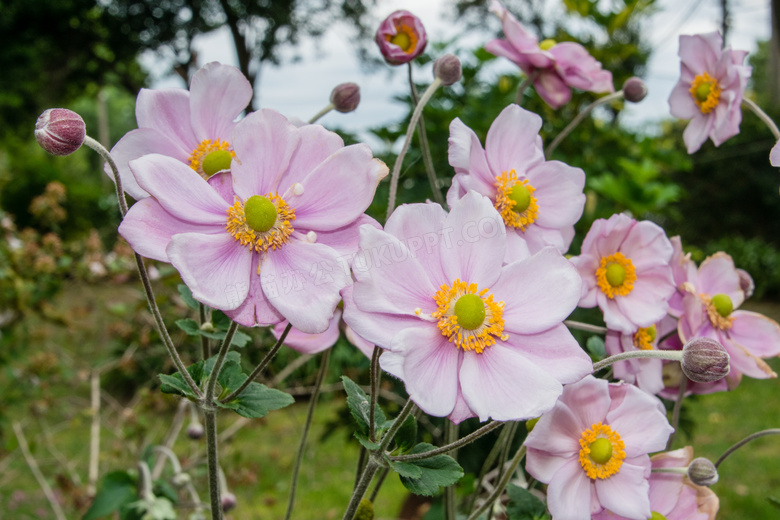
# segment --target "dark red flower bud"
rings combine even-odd
[[[40,146],[53,155],[62,156],[71,154],[80,148],[84,141],[86,136],[85,123],[79,115],[72,111],[60,108],[55,108],[44,111],[37,120],[34,135]]]
[[[358,85],[354,83],[342,83],[334,88],[331,95],[330,102],[338,112],[346,113],[354,111],[360,103],[360,89]]]
[[[439,78],[446,87],[459,81],[462,76],[462,69],[460,60],[454,54],[447,54],[434,61],[433,68],[433,73],[435,78]]]
[[[633,103],[637,103],[643,100],[646,96],[648,91],[645,82],[641,79],[637,77],[630,77],[623,85],[623,91],[625,100]]]

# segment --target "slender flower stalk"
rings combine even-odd
[[[438,455],[450,452],[468,444],[507,423],[496,421],[492,421],[466,436],[452,441],[446,445],[426,452],[414,454],[394,456],[388,457],[395,462],[418,460],[429,458]]]
[[[206,431],[209,492],[211,508],[212,520],[223,520],[220,486],[219,481],[217,428],[216,419],[216,407],[213,406],[208,409],[204,409]]]
[[[377,479],[377,481],[372,491],[369,499],[372,503],[375,502],[377,496],[380,489],[386,478],[389,473],[390,469],[389,467],[384,467],[386,468],[382,468]]]
[[[601,97],[590,104],[584,109],[565,127],[563,131],[555,137],[545,151],[545,157],[549,160],[554,151],[563,139],[570,133],[589,115],[592,110],[601,105],[622,98],[624,94],[623,89],[606,96]]]
[[[774,136],[775,140],[780,140],[780,130],[773,120],[753,101],[747,98],[743,97],[742,104],[749,109],[763,121],[770,130]]]
[[[211,357],[211,351],[209,339],[205,336],[201,334],[201,343],[203,359],[205,360]],[[201,327],[207,322],[206,306],[199,302],[199,323]]]
[[[434,201],[445,207],[446,202],[440,190],[433,165],[432,157],[426,131],[424,118],[421,114],[418,124],[419,138],[423,161],[433,195]],[[416,106],[419,101],[419,97],[413,81],[412,72],[412,63],[408,61],[408,76],[410,87],[410,91],[413,102]]]
[[[419,102],[415,107],[408,126],[404,144],[395,162],[391,175],[387,213],[386,218],[389,218],[392,213],[395,206],[400,170],[405,156],[409,148],[415,128],[419,121],[424,107],[438,88],[442,83],[441,78],[435,78],[434,80],[426,90]]]
[[[504,446],[510,444],[513,438],[519,423],[514,421],[503,423],[506,426],[502,429],[496,442],[485,460],[474,485],[474,490],[470,497],[465,510],[469,511],[473,508],[482,487],[482,483],[485,476],[498,458],[500,452],[504,451]]]
[[[326,106],[311,118],[308,122],[309,124],[313,124],[328,113],[336,107],[333,103],[330,103]]]
[[[716,468],[732,453],[744,445],[751,441],[764,436],[773,435],[780,435],[780,428],[773,428],[760,431],[752,434],[746,437],[729,448],[724,452],[714,464]]]
[[[214,403],[214,396],[218,377],[228,352],[234,335],[238,327],[238,323],[232,321],[225,336],[219,351],[212,370],[209,379],[204,400],[204,405],[207,407],[212,407]]]
[[[285,516],[285,520],[290,520],[293,510],[300,466],[304,455],[307,437],[313,417],[314,411],[327,370],[331,349],[328,349],[323,352],[320,369],[318,373],[313,392],[310,398],[306,420],[304,425],[300,443],[293,471],[291,486],[289,496],[287,512]]]
[[[605,334],[608,332],[608,328],[589,324],[576,321],[572,320],[565,320],[563,323],[569,328],[599,334]]]
[[[522,101],[524,93],[531,84],[535,81],[539,74],[539,70],[533,72],[525,78],[519,85],[516,97],[515,103],[522,106]]]
[[[678,427],[682,403],[685,395],[688,378],[684,374],[681,379],[677,398],[674,405],[671,425],[674,429],[670,435],[666,447],[667,451],[671,450],[675,436]]]
[[[370,379],[371,383],[370,390],[369,428],[369,437],[372,442],[376,442],[375,421],[375,409],[377,401],[378,391],[381,375],[381,371],[379,365],[379,359],[382,349],[375,345],[372,355],[370,370]]]
[[[292,327],[292,326],[289,322],[274,346],[269,351],[264,358],[252,372],[240,387],[220,401],[224,403],[229,402],[238,397],[260,373],[270,362],[278,351],[279,351]]]
[[[143,285],[148,304],[155,320],[156,326],[168,353],[177,369],[193,393],[198,397],[202,397],[202,393],[190,375],[181,359],[165,325],[156,300],[149,276],[142,258],[139,254],[134,253],[137,269]],[[117,165],[112,156],[104,146],[90,137],[86,135],[84,143],[99,154],[109,165],[114,177],[117,197],[121,214],[124,217],[128,210],[121,179]]]
[[[480,517],[482,513],[492,506],[495,501],[502,494],[523,458],[525,457],[527,449],[524,443],[518,450],[510,462],[508,467],[493,491],[483,504],[470,515],[467,520],[475,520]]]
[[[601,369],[623,360],[639,358],[652,358],[676,361],[681,361],[683,356],[682,351],[648,350],[639,350],[637,351],[624,352],[604,359],[598,362],[593,364],[594,373]]]
[[[445,508],[445,520],[456,520],[457,510],[455,491],[455,484],[445,487],[445,498],[444,502]],[[445,424],[445,438],[450,446],[457,443],[459,432],[459,425],[448,420]],[[457,461],[457,448],[451,448],[451,452],[450,456]]]

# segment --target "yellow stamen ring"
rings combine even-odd
[[[205,139],[192,151],[188,159],[191,168],[200,174],[204,179],[208,179],[212,175],[222,169],[228,169],[223,166],[229,167],[230,163],[224,152],[228,152],[230,160],[235,157],[234,151],[230,148],[230,144],[226,141],[218,139],[213,141],[209,139]]]
[[[633,335],[633,344],[637,349],[644,350],[653,350],[653,342],[657,336],[657,330],[655,324],[647,328],[641,328]]]
[[[636,280],[636,272],[631,260],[620,252],[601,258],[600,265],[596,272],[596,278],[598,287],[606,294],[608,298],[613,299],[617,296],[627,296],[633,289],[633,285]]]
[[[397,23],[395,27],[397,33],[394,35],[386,35],[386,40],[391,43],[399,47],[403,51],[408,54],[413,53],[417,48],[418,38],[413,28],[403,23]]]
[[[721,91],[720,85],[716,79],[710,76],[706,71],[701,74],[696,76],[691,84],[689,91],[694,101],[700,109],[703,114],[709,114],[718,104]]]
[[[295,219],[295,210],[288,205],[278,194],[269,193],[264,196],[251,196],[245,203],[238,199],[227,211],[226,231],[232,235],[240,244],[260,253],[265,252],[270,248],[274,250],[286,243],[289,236],[294,230],[290,222]],[[275,210],[275,220],[270,222],[272,212],[271,208]],[[248,206],[250,217],[248,222],[245,207]],[[256,214],[262,214],[259,219]]]
[[[503,315],[504,301],[494,302],[492,294],[488,294],[488,289],[478,290],[478,284],[467,284],[456,278],[451,287],[445,284],[432,296],[438,307],[430,316],[438,320],[437,325],[444,336],[458,347],[466,351],[475,351],[480,354],[487,348],[496,343],[496,337],[505,341],[509,337],[503,333],[504,322]]]
[[[515,170],[510,170],[508,174],[505,170],[501,175],[496,177],[495,185],[498,189],[494,206],[501,215],[506,225],[524,231],[538,219],[539,210],[537,200],[533,195],[535,189],[527,179],[518,180]]]
[[[622,463],[626,456],[624,443],[619,434],[610,427],[600,422],[592,425],[590,429],[584,431],[579,441],[581,448],[579,455],[579,462],[590,479],[606,479],[619,472]]]
[[[724,302],[720,302],[721,309],[719,309],[717,304],[719,303],[718,296],[724,296],[729,297],[726,295],[716,295],[711,298],[705,294],[700,294],[699,296],[705,307],[709,319],[713,327],[720,330],[731,330],[734,318],[730,313],[725,316],[723,316],[720,311],[726,310],[723,308]],[[730,298],[729,299],[729,303],[731,303]]]

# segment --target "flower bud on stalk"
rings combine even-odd
[[[730,370],[729,361],[729,355],[720,343],[712,339],[704,337],[699,337],[688,342],[683,348],[683,354],[681,362],[681,367],[686,376],[692,381],[702,383],[708,383],[717,381],[728,375]]]
[[[462,76],[462,69],[460,60],[454,54],[447,54],[434,61],[433,70],[434,78],[440,79],[443,85],[448,86],[453,84],[460,80]]]
[[[84,141],[86,136],[85,123],[79,115],[70,110],[59,108],[45,110],[37,119],[34,134],[37,141],[42,148],[51,154],[59,156],[70,155],[80,148]]]
[[[237,498],[233,493],[229,492],[225,492],[221,499],[222,508],[223,512],[227,512],[233,509],[237,504]]]
[[[334,88],[331,95],[330,101],[336,111],[343,113],[348,113],[354,111],[357,107],[360,101],[360,89],[358,85],[354,83],[342,83]]]
[[[645,82],[641,79],[637,77],[630,77],[623,85],[623,91],[625,100],[634,103],[638,103],[644,99],[648,92]]]
[[[692,461],[689,466],[687,476],[694,484],[702,486],[710,486],[718,482],[718,473],[716,468],[712,462],[705,458],[699,457]]]
[[[190,439],[197,440],[201,439],[204,434],[204,430],[203,426],[199,423],[193,423],[188,426],[186,431],[187,435]]]

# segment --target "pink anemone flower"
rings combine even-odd
[[[348,342],[359,349],[366,357],[371,358],[375,346],[358,335],[342,320],[342,309],[337,308],[334,312],[328,327],[324,332],[317,334],[306,334],[292,327],[284,341],[285,345],[303,354],[316,354],[334,346],[339,339],[342,327]],[[273,335],[278,339],[282,334],[289,322],[285,321],[274,326]]]
[[[652,466],[648,454],[663,449],[673,429],[668,423],[663,405],[659,400],[633,386],[622,383],[614,384],[589,376],[579,382],[565,386],[561,397],[552,410],[542,415],[525,441],[527,448],[526,470],[538,480],[547,484],[547,504],[554,520],[590,520],[592,515],[606,509],[632,520],[648,520],[651,516],[648,480]]]
[[[400,65],[411,61],[423,53],[427,43],[427,36],[423,25],[419,18],[405,10],[398,10],[389,15],[380,25],[375,36],[375,40],[385,60],[392,65]]]
[[[276,324],[285,318],[304,333],[320,333],[327,329],[340,296],[339,291],[351,282],[342,245],[350,243],[350,229],[361,222],[363,213],[373,199],[377,184],[389,171],[383,162],[374,159],[368,146],[361,144],[345,147],[340,137],[315,124],[296,128],[285,117],[271,110],[257,111],[240,122],[230,136],[237,158],[231,165],[230,184],[221,176],[218,190],[182,162],[163,155],[149,155],[131,162],[131,169],[141,187],[151,195],[133,205],[120,226],[119,232],[141,256],[173,263],[197,300],[227,313],[234,321],[247,326]]]
[[[780,326],[776,321],[756,312],[737,310],[745,299],[740,276],[730,256],[724,253],[717,253],[703,261],[695,275],[683,285],[686,294],[683,300],[684,310],[678,329],[681,340],[685,342],[696,337],[709,337],[721,343],[729,354],[731,370],[727,377],[731,388],[735,387],[743,374],[755,378],[773,378],[777,376],[767,364],[761,359],[780,355]]]
[[[545,40],[538,44],[536,36],[532,35],[498,0],[491,0],[490,9],[501,19],[504,33],[506,39],[495,39],[485,45],[485,49],[492,54],[507,58],[518,66],[529,78],[533,78],[534,87],[542,99],[555,110],[571,100],[571,87],[596,93],[615,92],[611,72],[602,69],[601,64],[590,55],[582,45],[572,42],[557,43],[552,40]]]
[[[718,496],[707,487],[695,485],[684,475],[667,472],[653,472],[649,479],[649,494],[650,506],[653,514],[650,520],[661,518],[668,520],[715,520],[719,507]],[[693,459],[693,449],[689,446],[675,451],[660,453],[651,457],[652,470],[674,468],[686,468]],[[593,516],[593,520],[631,520],[606,510]]]
[[[684,132],[683,137],[689,154],[695,153],[709,137],[717,147],[729,138],[739,133],[739,126],[741,122],[741,106],[743,95],[753,68],[743,65],[747,51],[734,51],[729,48],[722,49],[723,40],[718,31],[699,35],[680,35],[678,53],[681,59],[681,78],[670,95],[669,101],[672,117],[691,120]]]
[[[584,308],[601,307],[607,328],[629,334],[633,333],[640,328],[650,326],[665,317],[668,307],[667,302],[675,289],[670,262],[673,252],[672,245],[661,227],[649,221],[637,221],[623,214],[615,214],[607,220],[599,219],[594,222],[583,243],[580,256],[571,259],[583,278],[582,295],[579,305]]]
[[[136,116],[138,128],[130,131],[112,148],[111,153],[117,164],[125,192],[137,200],[150,195],[137,182],[128,166],[130,161],[148,154],[160,154],[172,157],[185,164],[204,178],[229,167],[233,151],[229,138],[236,124],[234,120],[244,111],[252,98],[252,86],[237,68],[213,62],[204,66],[193,75],[189,90],[174,88],[153,90],[141,88],[136,103]],[[113,178],[111,171],[106,165],[105,172]]]
[[[476,415],[479,419],[514,420],[533,417],[552,407],[566,383],[577,381],[592,371],[592,363],[562,322],[576,306],[581,282],[573,266],[553,247],[503,266],[506,243],[504,223],[489,199],[473,191],[455,203],[449,215],[437,204],[413,204],[397,207],[382,232],[369,226],[361,226],[360,250],[353,263],[354,285],[344,291],[344,319],[357,334],[386,350],[380,358],[381,368],[404,381],[409,396],[424,412],[436,416],[447,416],[456,423]]]
[[[456,173],[446,199],[451,207],[469,191],[473,190],[490,198],[507,228],[507,262],[516,258],[527,248],[532,254],[550,245],[564,253],[568,248],[574,235],[574,224],[581,218],[586,198],[584,194],[585,174],[581,169],[569,166],[559,161],[545,161],[539,131],[543,122],[539,116],[513,104],[505,108],[493,122],[488,132],[484,149],[475,133],[457,118],[450,124],[449,161]]]

